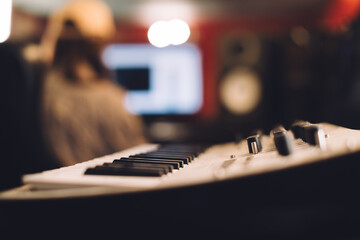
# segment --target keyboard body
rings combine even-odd
[[[143,153],[156,150],[160,145],[154,144],[146,144],[113,154],[105,156],[71,166],[47,171],[39,173],[26,175],[23,178],[23,182],[30,185],[35,189],[51,189],[68,188],[91,187],[114,187],[119,192],[124,192],[144,191],[169,188],[190,186],[246,177],[293,168],[328,160],[337,157],[360,151],[360,131],[348,129],[325,123],[320,123],[326,135],[326,148],[324,149],[309,144],[300,139],[292,139],[292,142],[294,150],[292,154],[285,156],[280,155],[276,150],[272,137],[268,135],[262,136],[262,143],[263,147],[262,151],[257,154],[250,154],[246,140],[244,140],[238,143],[232,142],[210,146],[200,154],[190,163],[179,169],[160,177],[116,176],[84,175],[85,171],[89,168],[101,165],[105,163],[111,163],[116,159],[134,154]]]

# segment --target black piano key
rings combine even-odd
[[[111,163],[105,163],[102,165],[87,169],[85,174],[110,175],[135,176],[160,176],[172,172],[173,169],[178,169],[189,163],[203,151],[207,148],[201,145],[171,144],[169,145],[161,145],[158,149],[143,153],[136,154],[125,158],[116,159]]]
[[[126,161],[124,161],[122,162],[104,163],[103,166],[114,166],[112,165],[118,166],[116,165],[127,167],[135,167],[152,168],[158,168],[162,169],[167,173],[171,172],[173,171],[173,167],[174,166],[165,164],[147,163],[142,163]]]
[[[161,154],[155,154],[149,153],[151,154],[139,154],[129,156],[131,157],[139,157],[148,158],[148,157],[152,158],[167,159],[176,160],[180,160],[185,164],[189,164],[191,161],[190,157],[176,155],[172,155],[166,154],[167,155]]]
[[[130,155],[130,157],[134,157],[149,158],[153,158],[169,160],[177,160],[182,161],[183,164],[188,164],[190,162],[189,158],[184,157],[170,156],[165,156],[153,154],[137,154],[135,155]]]
[[[184,161],[179,159],[170,159],[158,157],[152,157],[148,156],[150,157],[130,156],[127,158],[131,159],[135,159],[140,160],[138,159],[145,160],[149,160],[159,162],[167,162],[178,163],[179,165],[179,167],[184,167]]]
[[[162,151],[150,151],[152,152],[144,153],[143,154],[151,155],[166,156],[168,156],[184,158],[188,158],[190,162],[195,158],[195,155],[190,153],[180,153],[176,152]]]
[[[201,152],[199,151],[180,151],[165,149],[157,149],[159,150],[155,150],[148,153],[156,152],[161,153],[178,154],[188,156],[192,156],[194,158],[198,156]]]
[[[164,148],[160,148],[153,151],[163,151],[177,153],[189,153],[193,154],[197,152],[195,151],[194,151],[186,149],[178,150],[180,149],[174,149]]]
[[[92,168],[88,168],[85,173],[85,174],[90,175],[111,175],[132,176],[148,176],[157,177],[162,175],[165,174],[165,171],[161,169],[149,168],[142,168],[134,167],[128,168],[130,167],[116,166],[97,166]]]
[[[158,159],[140,158],[119,158],[121,159],[116,159],[112,162],[114,163],[129,162],[146,163],[153,163],[160,164],[169,165],[173,166],[174,169],[178,169],[183,166],[177,161],[167,161],[163,159]]]
[[[137,160],[148,161],[152,161],[157,163],[166,164],[175,164],[172,166],[178,166],[180,168],[184,167],[184,162],[182,160],[172,159],[166,159],[154,157],[130,157],[130,156],[126,159]]]
[[[140,166],[143,164],[138,164],[130,163],[132,164],[124,163],[105,163],[101,166],[112,168],[120,168],[137,169],[142,170],[142,169],[158,171],[163,171],[165,174],[168,173],[168,169],[166,165],[163,165],[166,167],[153,166],[155,165],[149,166],[150,165],[144,166]]]
[[[163,149],[170,151],[187,152],[191,152],[195,154],[197,154],[203,152],[207,147],[207,145],[201,144],[170,144],[168,145],[164,144],[159,147],[158,150],[165,150]]]

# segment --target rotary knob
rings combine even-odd
[[[258,135],[253,135],[248,137],[247,140],[248,147],[250,155],[251,154],[256,154],[262,151],[261,136],[262,135],[256,134]]]
[[[304,141],[310,144],[311,145],[315,145],[321,148],[321,149],[325,149],[326,148],[326,144],[325,133],[322,127],[318,125],[312,124],[310,125],[305,126],[304,131],[305,129],[305,137]]]
[[[290,126],[290,130],[291,130],[295,138],[296,139],[301,138],[304,142],[305,140],[305,127],[312,124],[308,123],[310,122],[304,121],[296,121]]]
[[[279,154],[284,156],[289,155],[293,152],[293,144],[292,140],[289,135],[287,131],[277,131],[273,132],[273,137],[274,143]]]

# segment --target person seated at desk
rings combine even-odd
[[[41,43],[42,55],[48,67],[44,77],[43,90],[42,112],[41,116],[44,136],[48,148],[63,167],[115,152],[132,146],[147,142],[143,132],[143,124],[141,118],[127,112],[123,105],[124,89],[114,83],[109,76],[108,71],[101,62],[100,53],[104,45],[111,40],[115,32],[115,26],[110,9],[102,1],[92,0],[72,1],[54,13],[49,22]]]

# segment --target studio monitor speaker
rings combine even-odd
[[[245,135],[257,128],[266,128],[269,120],[272,116],[271,110],[274,103],[274,92],[272,88],[272,78],[276,76],[276,67],[274,68],[273,50],[271,42],[259,36],[248,34],[233,34],[224,37],[220,43],[220,59],[219,63],[221,67],[220,75],[218,79],[218,99],[220,108],[220,112],[218,121],[224,133],[232,134],[235,132],[241,133]]]

